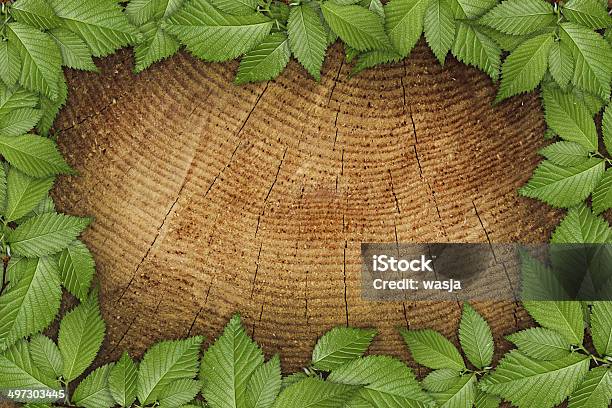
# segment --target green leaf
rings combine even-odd
[[[394,51],[375,50],[364,53],[360,55],[358,60],[351,72],[351,75],[356,75],[364,70],[381,64],[385,64],[394,62],[398,62],[403,58],[398,54]]]
[[[355,393],[355,387],[340,384],[336,384],[315,378],[307,378],[303,380],[291,385],[282,391],[272,407],[277,408],[292,408],[296,407],[305,408],[323,408],[340,407]]]
[[[507,0],[502,2],[486,14],[480,19],[480,23],[507,34],[517,35],[521,35],[534,33],[554,23],[556,19],[552,6],[549,2],[542,0]]]
[[[408,346],[415,361],[420,364],[429,368],[436,369],[448,368],[460,371],[465,369],[465,364],[458,350],[452,343],[439,333],[429,329],[423,330],[401,330],[400,333]]]
[[[38,334],[30,338],[30,353],[35,366],[43,372],[48,377],[56,379],[60,377],[62,373],[63,363],[61,355],[57,346],[51,339],[41,334]]]
[[[46,390],[49,389],[59,390],[59,382],[51,377],[46,375],[36,367],[31,357],[28,343],[24,339],[7,350],[0,354],[0,389],[3,389],[2,394],[9,388]]]
[[[603,218],[595,216],[586,206],[582,205],[570,209],[567,215],[559,225],[553,234],[551,243],[564,243],[568,244],[581,243],[604,243],[609,242],[612,234],[609,225]]]
[[[576,345],[581,345],[584,337],[584,323],[582,309],[579,302],[561,301],[548,301],[544,302],[532,301],[523,302],[524,306],[533,318],[543,327],[557,332],[567,341],[571,344]]]
[[[504,357],[495,371],[489,376],[485,377],[481,383],[483,390],[499,395],[519,408],[551,408],[560,403],[572,393],[583,379],[589,369],[589,357],[578,354],[572,354],[565,358],[553,361],[538,361],[530,359],[514,349]]]
[[[32,108],[37,106],[39,98],[37,94],[20,87],[8,88],[0,85],[0,117],[16,109],[25,108]]]
[[[444,65],[445,59],[453,44],[455,37],[456,28],[455,23],[450,5],[450,0],[431,0],[427,8],[424,18],[424,31],[427,42],[434,53],[440,64]]]
[[[386,18],[385,27],[392,44],[397,52],[404,57],[408,55],[414,47],[421,36],[424,24],[424,16],[430,0],[392,0],[386,4],[384,9]]]
[[[8,234],[8,240],[14,253],[27,257],[38,257],[57,253],[67,247],[86,228],[90,221],[89,219],[70,216],[54,213],[47,213],[30,218]]]
[[[70,382],[82,374],[91,364],[99,351],[104,338],[106,328],[101,316],[98,303],[98,298],[96,294],[92,293],[89,298],[66,314],[60,323],[58,341],[58,345],[64,362],[63,369],[63,377],[66,382]]]
[[[572,141],[580,144],[590,151],[597,151],[598,145],[598,136],[594,121],[585,106],[571,94],[562,92],[561,90],[555,89],[545,88],[543,93],[546,123],[563,139],[568,141]]]
[[[0,134],[7,136],[17,136],[26,133],[36,126],[42,115],[41,111],[37,109],[25,108],[14,110],[0,117]]]
[[[137,374],[137,367],[127,352],[124,352],[122,356],[111,370],[108,380],[109,390],[115,402],[123,407],[130,406],[134,403],[136,398]]]
[[[95,265],[93,257],[86,246],[81,241],[76,240],[63,250],[59,258],[59,270],[61,279],[64,286],[71,293],[82,301],[87,297],[91,283],[95,270]]]
[[[455,19],[459,20],[466,19],[475,19],[480,17],[492,8],[497,4],[497,0],[451,0],[450,4],[454,15]]]
[[[45,0],[19,0],[14,3],[11,8],[11,14],[18,22],[35,27],[42,30],[48,30],[59,26],[61,22],[55,14],[53,10]]]
[[[489,75],[495,81],[498,79],[500,62],[501,50],[495,42],[476,27],[465,22],[459,21],[457,27],[457,31],[455,37],[455,41],[451,50],[454,56],[461,61],[465,63],[479,68]]]
[[[232,408],[246,406],[246,392],[248,381],[251,375],[264,361],[263,353],[256,344],[248,336],[245,332],[239,315],[235,315],[227,325],[222,335],[204,354],[201,367],[200,378],[204,378],[203,394],[207,401],[215,408]]]
[[[56,259],[49,258],[23,260],[16,265],[14,271],[8,271],[10,284],[0,298],[0,342],[0,349],[12,345],[16,340],[39,332],[48,327],[55,317],[60,308],[61,290],[57,268]]]
[[[461,376],[452,384],[450,388],[444,391],[435,393],[433,395],[438,407],[443,408],[456,408],[473,407],[477,393],[477,387],[476,389],[477,379],[474,373],[469,375]]]
[[[159,396],[159,408],[172,408],[179,407],[191,401],[196,397],[202,386],[202,382],[187,378],[183,378],[174,381],[164,387]]]
[[[32,211],[47,195],[53,185],[54,178],[33,178],[10,166],[7,177],[7,197],[8,195],[7,206],[4,215],[5,220],[10,222],[19,219]]]
[[[58,95],[57,82],[61,72],[61,57],[60,50],[50,36],[30,26],[15,22],[7,25],[9,42],[18,50],[22,63],[22,67],[19,79],[19,83],[31,91],[43,93],[52,99],[56,99]]]
[[[609,368],[603,367],[596,367],[587,374],[582,382],[570,397],[569,401],[568,408],[608,408],[612,401],[612,372]]]
[[[273,25],[271,20],[260,14],[253,14],[242,16],[236,16],[221,12],[205,0],[193,0],[169,18],[168,22],[162,27],[176,36],[187,48],[193,54],[199,58],[210,61],[222,61],[234,59],[251,50],[268,35]]]
[[[412,371],[403,362],[387,356],[370,356],[354,360],[332,371],[327,380],[333,382],[362,387],[356,395],[367,401],[375,407],[396,408],[420,408],[431,406],[432,400],[421,388]]]
[[[55,206],[52,199],[48,196],[44,197],[29,213],[15,221],[17,225],[21,224],[30,219],[38,215],[49,213],[56,213]]]
[[[311,7],[307,5],[300,5],[291,8],[290,15],[288,21],[288,33],[291,50],[297,59],[316,80],[320,81],[320,72],[325,58],[325,54],[327,47],[327,35],[320,18],[316,11]]]
[[[184,4],[184,0],[132,0],[127,4],[125,11],[129,21],[134,24],[139,26],[144,24],[153,20],[160,20],[168,17],[180,8]]]
[[[161,27],[161,23],[156,21],[151,21],[141,26],[140,30],[143,35],[143,40],[134,46],[134,50],[136,63],[135,62],[134,72],[138,73],[143,71],[154,63],[167,58],[178,52],[180,45],[174,36],[168,33]]]
[[[499,408],[501,402],[501,398],[497,396],[489,394],[481,390],[478,390],[477,396],[474,404],[475,408]]]
[[[597,301],[599,302],[593,302],[591,318],[591,327],[593,343],[597,351],[604,356],[612,356],[612,302]]]
[[[494,345],[492,333],[490,327],[483,317],[474,310],[468,303],[464,303],[463,313],[459,329],[459,337],[462,348],[469,361],[476,367],[481,369],[491,365],[494,351]]]
[[[602,124],[602,128],[603,138],[606,149],[609,154],[612,154],[612,103],[606,107],[603,115]]]
[[[65,105],[68,91],[64,76],[60,75],[59,83],[58,87],[59,91],[57,100],[53,101],[44,96],[41,96],[40,104],[40,108],[42,112],[42,117],[37,126],[37,130],[43,135],[47,135],[53,125],[55,118],[59,112],[60,108]]]
[[[246,54],[241,61],[235,81],[238,84],[243,84],[249,82],[253,82],[270,80],[278,76],[288,63],[291,55],[288,38],[286,34],[282,33],[271,33],[260,44]]]
[[[17,47],[7,41],[0,41],[0,78],[6,85],[11,86],[15,85],[18,81],[20,76],[22,62]]]
[[[612,46],[599,34],[581,26],[571,23],[562,23],[560,33],[561,41],[566,43],[572,51],[576,63],[572,80],[573,84],[593,94],[597,95],[606,100],[610,98],[610,84],[612,80]]]
[[[529,357],[539,360],[555,360],[563,358],[570,354],[570,344],[563,337],[563,336],[555,331],[539,327],[527,329],[510,335],[505,338],[515,344],[520,352]]]
[[[391,43],[386,33],[379,15],[361,6],[355,5],[342,6],[329,1],[323,3],[321,8],[325,19],[332,31],[338,35],[346,44],[360,51],[365,51],[379,49],[391,49]],[[385,13],[389,12],[385,6]]]
[[[362,0],[358,3],[362,6],[367,8],[371,11],[375,12],[384,21],[385,17],[384,5],[382,4],[381,0]]]
[[[97,72],[98,70],[93,61],[91,53],[86,43],[76,34],[64,28],[57,28],[49,31],[49,34],[58,46],[60,50],[62,58],[62,64],[67,67],[81,70]]]
[[[460,378],[460,372],[456,370],[452,369],[438,369],[440,370],[435,370],[430,373],[424,378],[422,382],[423,386],[427,391],[434,392],[442,392],[451,388]]]
[[[524,196],[541,200],[552,206],[560,208],[566,208],[579,204],[591,194],[599,182],[604,173],[605,163],[602,159],[592,158],[577,166],[571,167],[562,167],[548,161],[542,162],[536,169],[528,184],[520,189],[520,194]]]
[[[551,46],[553,45],[553,37],[552,33],[545,33],[527,40],[517,47],[505,60],[502,66],[502,78],[497,98],[498,101],[524,92],[529,92],[535,89],[542,80],[547,69],[547,64]]]
[[[115,2],[92,0],[49,0],[57,16],[61,18],[64,27],[80,36],[85,41],[95,57],[101,57],[109,55],[119,48],[129,45],[138,38],[138,32],[129,22],[120,5]]]
[[[69,166],[58,151],[55,142],[49,139],[40,136],[32,135],[24,135],[15,137],[0,135],[0,153],[13,165],[28,175],[35,177],[44,177],[62,173],[66,174],[74,172]]]
[[[214,6],[225,12],[230,14],[241,15],[253,14],[256,10],[258,5],[258,0],[211,0]]]
[[[549,61],[548,59],[550,73],[557,84],[563,89],[567,88],[572,78],[575,62],[571,51],[565,43],[559,41],[555,41],[550,48]]]
[[[199,362],[199,352],[203,339],[200,335],[183,340],[171,341],[166,341],[158,343],[149,349],[143,358],[138,371],[137,390],[137,395],[139,400],[142,405],[150,404],[158,400],[160,395],[164,388],[174,381],[187,378],[190,379],[196,376]]]
[[[589,157],[589,150],[582,145],[574,142],[560,141],[547,146],[540,150],[539,153],[555,164],[562,166],[576,166],[585,162]]]
[[[594,29],[604,29],[612,26],[612,17],[608,16],[607,8],[603,5],[601,1],[593,0],[569,0],[563,7],[563,14],[569,21]]]
[[[363,355],[376,335],[376,330],[345,327],[337,327],[328,332],[319,339],[313,351],[312,360],[313,366],[318,369],[324,371],[331,371]]]
[[[77,387],[72,395],[71,402],[78,407],[91,408],[110,408],[114,406],[115,402],[109,390],[108,381],[110,373],[114,365],[111,363],[98,368],[89,374]]]
[[[593,193],[592,200],[592,206],[594,214],[598,214],[611,208],[612,208],[612,169],[608,169],[596,187]]]
[[[281,388],[281,377],[280,358],[276,354],[271,360],[264,364],[259,366],[254,372],[248,382],[247,387],[246,399],[247,403],[246,408],[269,408],[273,405],[274,401],[279,393]]]

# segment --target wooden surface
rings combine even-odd
[[[131,75],[131,53],[123,52],[99,62],[101,75],[69,72],[70,99],[57,124],[61,149],[80,176],[62,178],[54,192],[60,210],[96,218],[83,238],[95,255],[108,334],[101,360],[118,357],[123,349],[137,356],[157,340],[204,333],[211,342],[233,313],[240,311],[250,332],[269,355],[280,352],[285,372],[307,365],[316,338],[337,324],[377,328],[381,332],[370,351],[409,358],[396,327],[431,327],[454,339],[460,311],[459,303],[372,303],[360,299],[360,242],[545,242],[560,216],[545,205],[517,196],[517,189],[526,182],[539,161],[537,150],[545,144],[543,116],[537,95],[525,95],[492,107],[496,89],[484,74],[450,59],[443,69],[422,43],[404,63],[368,71],[351,79],[338,46],[327,58],[321,83],[314,82],[295,62],[274,82],[238,87],[231,83],[237,64],[208,64],[181,54],[137,76]],[[501,345],[501,336],[530,323],[525,312],[514,303],[475,304],[490,322]]]

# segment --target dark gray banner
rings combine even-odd
[[[421,301],[494,300],[612,300],[612,244],[551,244],[531,245],[509,244],[397,244],[365,243],[361,245],[362,261],[362,290],[364,299],[376,301],[394,301],[417,300]]]

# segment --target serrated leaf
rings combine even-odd
[[[163,28],[178,38],[192,54],[199,58],[210,61],[222,61],[234,59],[251,50],[268,35],[273,25],[271,20],[260,14],[252,14],[244,16],[237,16],[221,12],[205,0],[193,0],[169,18]]]
[[[333,382],[363,387],[355,394],[376,407],[395,408],[419,408],[430,406],[432,401],[430,397],[422,390],[413,373],[403,362],[387,356],[370,356],[354,360],[332,371],[327,380]]]
[[[264,364],[259,366],[253,373],[248,382],[247,388],[246,399],[247,403],[246,408],[269,408],[273,405],[274,401],[279,393],[281,388],[281,377],[280,358],[276,354],[271,360]]]
[[[456,347],[447,339],[439,333],[429,329],[423,330],[401,330],[400,333],[408,346],[413,357],[416,362],[429,368],[437,369],[447,368],[459,371],[465,369],[465,364]]]
[[[154,63],[162,60],[168,58],[178,52],[180,45],[176,38],[167,32],[161,27],[161,23],[156,21],[151,21],[141,26],[140,30],[143,35],[143,40],[134,46],[135,61],[134,73],[140,73]]]
[[[49,0],[57,16],[61,18],[64,27],[80,36],[88,46],[94,56],[99,57],[107,56],[119,48],[129,45],[139,37],[135,28],[131,25],[119,4],[114,2],[91,0]]]
[[[355,387],[341,384],[336,384],[316,378],[306,378],[288,387],[282,391],[272,407],[277,408],[292,408],[296,407],[307,408],[324,408],[339,407],[351,397],[355,391]]]
[[[187,378],[182,378],[172,382],[163,388],[159,396],[159,408],[172,408],[179,407],[193,400],[201,389],[202,385],[200,381]]]
[[[366,69],[377,66],[382,64],[386,64],[400,61],[402,57],[394,51],[375,50],[360,54],[357,62],[351,71],[351,75],[355,75],[361,72]]]
[[[495,81],[498,79],[501,53],[501,50],[495,42],[476,27],[465,22],[459,21],[457,27],[455,41],[451,50],[454,56],[461,61],[465,63],[479,68],[489,75]]]
[[[7,41],[0,41],[0,78],[6,85],[11,86],[15,85],[18,82],[21,70],[21,64],[22,64],[18,49],[11,43]]]
[[[586,161],[589,157],[589,150],[580,144],[574,142],[560,141],[547,146],[540,150],[539,153],[555,164],[562,166],[577,166]]]
[[[4,115],[16,109],[25,108],[32,108],[37,106],[39,98],[36,94],[21,87],[8,88],[4,86],[0,85],[0,115]]]
[[[127,352],[124,352],[119,360],[114,366],[109,374],[108,382],[109,386],[109,390],[115,402],[123,407],[130,406],[135,402],[136,394],[137,367]]]
[[[313,366],[319,370],[330,371],[363,355],[376,335],[376,330],[345,327],[337,327],[328,332],[319,339],[313,351],[312,360]]]
[[[144,24],[153,20],[160,20],[168,17],[177,10],[184,4],[184,0],[132,0],[127,4],[125,11],[126,14],[131,23],[139,26]]]
[[[519,408],[551,408],[560,403],[572,393],[583,379],[589,369],[589,357],[578,354],[572,354],[562,359],[551,361],[538,361],[530,359],[514,349],[505,356],[493,373],[485,378],[481,383],[484,390],[501,396]]]
[[[450,5],[450,0],[432,0],[428,6],[424,18],[424,29],[426,40],[439,62],[444,65],[445,59],[453,44],[455,36],[455,22]]]
[[[596,187],[593,193],[592,198],[592,206],[594,214],[598,214],[611,208],[612,208],[612,169],[608,169],[604,174],[599,183]]]
[[[79,376],[90,366],[100,349],[106,330],[105,324],[100,314],[97,295],[93,292],[85,301],[73,309],[61,320],[59,329],[58,344],[62,357],[64,363],[63,368],[63,377],[66,382],[70,382]]]
[[[43,177],[58,174],[72,173],[72,170],[63,158],[57,149],[55,142],[44,137],[34,135],[10,136],[0,135],[0,153],[13,165],[23,172],[34,177]]]
[[[532,317],[543,327],[557,332],[569,343],[575,345],[581,345],[584,337],[584,325],[582,309],[579,302],[563,301],[548,301],[544,302],[532,301],[527,301],[522,303]]]
[[[327,47],[326,33],[320,18],[316,11],[311,7],[307,5],[301,5],[291,8],[288,23],[288,34],[291,50],[297,59],[312,76],[318,81],[320,80],[320,72],[324,60]]]
[[[612,303],[610,302],[599,301],[592,304],[591,324],[593,343],[596,349],[601,355],[612,356]]]
[[[548,61],[549,70],[553,78],[560,87],[564,89],[568,86],[572,78],[575,62],[573,57],[571,51],[565,43],[559,41],[555,41],[550,48],[549,60]]]
[[[48,30],[59,26],[61,22],[55,14],[53,10],[45,0],[19,0],[14,3],[11,8],[11,14],[17,21],[37,28],[43,30]]]
[[[456,370],[452,369],[439,369],[431,372],[423,379],[422,384],[424,388],[428,391],[433,392],[442,392],[452,387],[460,377],[460,372]]]
[[[366,51],[378,49],[391,49],[391,43],[386,33],[379,15],[363,7],[356,5],[352,5],[342,6],[328,1],[323,3],[321,7],[325,20],[333,32],[337,34],[344,42],[353,48],[362,51]],[[387,13],[386,7],[384,12]]]
[[[486,14],[479,20],[482,24],[507,34],[518,35],[530,34],[538,31],[552,24],[556,19],[552,6],[549,2],[542,0],[507,0],[502,2]]]
[[[62,357],[56,344],[49,338],[41,334],[38,334],[30,338],[30,353],[35,366],[43,372],[48,377],[56,379],[61,376],[63,365]]]
[[[49,130],[52,128],[55,118],[59,112],[60,108],[65,105],[68,91],[64,76],[60,74],[60,78],[58,82],[58,96],[57,100],[53,101],[44,96],[41,96],[40,101],[40,108],[42,112],[42,116],[37,126],[37,129],[40,134],[44,136],[48,134]]]
[[[501,402],[501,398],[497,396],[489,394],[481,390],[478,390],[477,396],[474,404],[475,408],[499,408]]]
[[[224,330],[223,335],[204,353],[200,373],[200,378],[204,378],[203,394],[207,401],[215,408],[232,408],[246,406],[246,388],[251,375],[264,361],[263,353],[257,345],[247,336],[241,323],[240,316],[235,315],[230,321]]]
[[[490,327],[483,317],[474,310],[469,303],[465,303],[459,329],[459,338],[461,346],[468,360],[476,367],[481,369],[491,365],[494,351],[494,345],[492,333]]]
[[[556,360],[565,357],[570,354],[570,344],[563,337],[563,336],[555,331],[539,327],[526,329],[505,337],[510,341],[515,344],[520,352],[529,357],[539,360]]]
[[[607,9],[599,0],[569,0],[563,7],[563,15],[569,20],[573,22],[592,29],[604,29],[612,26],[612,18],[608,14]]]
[[[603,218],[595,216],[586,205],[581,205],[570,209],[567,215],[559,225],[553,234],[551,241],[553,243],[571,244],[578,243],[604,243],[609,242],[612,234],[609,225]]]
[[[10,222],[19,219],[32,211],[47,195],[53,185],[54,178],[33,178],[10,166],[7,177],[7,205],[4,214],[5,220]]]
[[[581,164],[573,167],[562,167],[548,161],[542,162],[536,169],[528,184],[520,189],[520,194],[524,196],[541,200],[552,206],[560,208],[567,208],[579,204],[591,194],[599,182],[604,173],[605,167],[605,161],[595,158],[591,158]]]
[[[390,39],[396,51],[403,57],[407,56],[415,46],[423,31],[424,16],[430,0],[392,0],[384,6],[385,16],[385,28]]]
[[[93,61],[91,53],[86,43],[76,34],[71,31],[64,28],[56,28],[48,32],[48,33],[58,46],[60,50],[62,58],[62,65],[70,68],[96,72],[99,71]]]
[[[86,228],[90,221],[89,219],[70,216],[54,213],[47,213],[33,217],[17,227],[15,230],[9,232],[8,239],[13,253],[27,257],[38,257],[57,253],[67,247]]]
[[[138,370],[137,391],[138,400],[144,405],[152,403],[158,399],[163,389],[169,384],[177,380],[187,378],[191,379],[195,377],[198,369],[200,348],[203,340],[202,336],[196,336],[185,340],[169,341],[160,342],[149,349],[143,358]]]
[[[492,8],[497,4],[497,0],[451,0],[450,3],[455,19],[459,20],[466,19],[475,19],[480,17]]]
[[[238,85],[250,82],[264,81],[274,79],[281,73],[288,63],[291,55],[288,38],[286,34],[282,33],[271,33],[262,42],[244,56],[241,61],[235,81]]]
[[[258,0],[211,0],[214,6],[225,12],[230,14],[241,15],[246,15],[254,13],[256,11],[258,4]]]
[[[384,6],[381,1],[382,0],[362,0],[358,3],[362,6],[367,8],[371,11],[375,12],[384,21],[385,17]]]
[[[505,60],[502,66],[502,78],[497,98],[498,101],[524,92],[529,92],[535,89],[542,80],[547,69],[547,64],[551,46],[553,45],[553,36],[550,32],[529,39],[524,42],[515,49]]]
[[[115,402],[110,392],[108,384],[108,379],[114,364],[112,363],[101,366],[89,374],[77,387],[72,395],[71,402],[78,407],[91,408],[110,408],[114,406]]]
[[[95,264],[93,258],[86,245],[81,242],[76,240],[61,252],[59,259],[59,271],[62,282],[65,288],[76,297],[83,301],[87,297],[92,279],[95,271]]]
[[[0,117],[0,134],[7,136],[18,136],[28,132],[36,126],[42,115],[42,113],[39,109],[25,108],[20,108],[12,111]]]
[[[22,62],[19,83],[31,91],[43,93],[52,99],[56,99],[58,95],[57,82],[61,72],[61,57],[60,50],[50,36],[42,32],[37,29],[24,24],[15,22],[7,25],[9,42],[14,46],[19,53]]]
[[[596,367],[587,374],[582,382],[570,397],[569,401],[568,408],[608,408],[612,402],[612,371],[606,367]]]
[[[439,408],[456,408],[473,407],[476,398],[477,390],[476,386],[477,382],[476,376],[473,374],[461,376],[453,382],[450,388],[444,391],[434,393],[433,396]]]
[[[18,278],[11,282],[8,288],[0,297],[0,335],[0,349],[6,348],[19,339],[41,331],[50,325],[59,310],[61,295],[61,290],[57,267],[57,260],[52,258],[26,259],[17,266]]]
[[[44,197],[29,213],[15,221],[17,225],[21,224],[30,219],[38,215],[48,213],[52,213],[56,212],[54,203],[52,199],[48,196]]]
[[[28,343],[24,339],[0,354],[0,388],[4,390],[13,389],[31,389],[46,390],[48,389],[59,390],[59,382],[51,377],[48,376],[38,369],[31,357]]]
[[[603,115],[602,124],[602,130],[604,143],[608,154],[612,154],[612,103],[606,107]]]
[[[0,214],[5,215],[7,206],[7,173],[9,166],[5,164],[0,165]]]
[[[581,26],[571,23],[562,23],[560,33],[561,41],[566,43],[572,51],[575,62],[574,74],[572,78],[572,83],[577,86],[606,100],[610,98],[610,84],[612,80],[612,47],[599,34]]]

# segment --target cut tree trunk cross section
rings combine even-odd
[[[232,314],[240,311],[248,328],[267,354],[281,353],[285,372],[307,366],[315,340],[334,325],[374,327],[381,332],[370,351],[409,358],[396,327],[433,328],[454,340],[462,305],[458,302],[367,302],[360,297],[361,242],[546,242],[560,214],[544,204],[518,197],[517,190],[527,181],[540,159],[536,152],[545,144],[542,106],[536,94],[520,96],[493,107],[496,88],[487,76],[450,58],[442,68],[422,43],[405,62],[372,70],[353,77],[337,45],[327,58],[320,84],[293,62],[277,81],[238,87],[231,82],[238,64],[208,64],[181,54],[134,77],[130,51],[99,61],[102,74],[68,72],[70,102],[57,122],[61,150],[80,175],[62,178],[54,192],[60,211],[96,217],[83,237],[96,258],[103,314],[109,328],[101,361],[118,357],[124,349],[137,356],[156,341],[202,333],[212,342]],[[530,323],[525,312],[514,302],[475,304],[491,324],[497,339]]]

